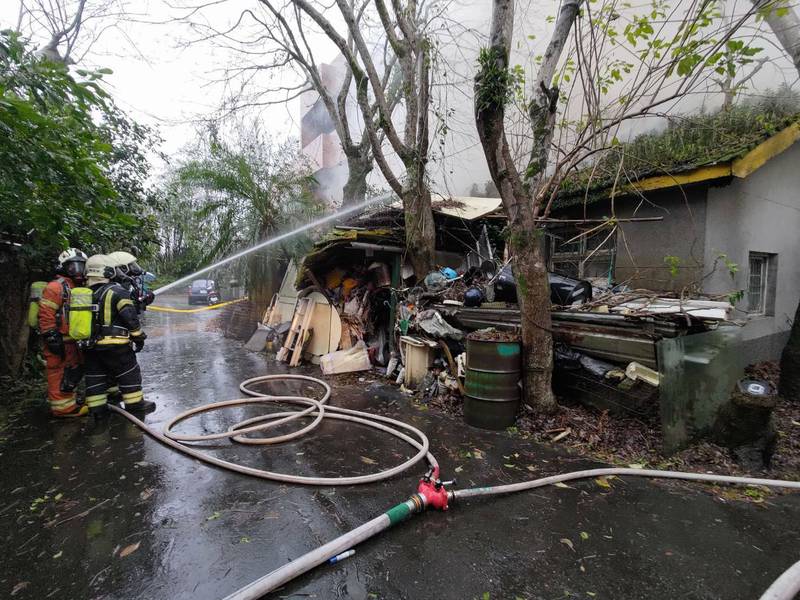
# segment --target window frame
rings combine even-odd
[[[605,230],[592,233],[588,231],[584,235],[580,235],[581,231],[576,228],[561,227],[561,228],[549,230],[548,259],[549,270],[557,273],[565,271],[556,268],[557,264],[568,263],[576,264],[578,268],[576,278],[585,279],[586,265],[595,262],[608,262],[608,272],[602,277],[614,276],[617,238],[616,232],[609,236],[609,232]],[[557,248],[567,240],[580,236],[573,244],[577,243],[579,248],[575,251],[559,252]],[[589,250],[587,241],[598,236],[603,244]]]
[[[745,297],[747,317],[774,316],[777,270],[777,254],[754,251],[748,251],[748,259],[747,284]],[[751,294],[754,274],[754,263],[759,263],[759,301],[756,307],[752,308]]]

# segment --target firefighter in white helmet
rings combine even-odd
[[[98,416],[106,414],[109,384],[116,381],[126,410],[133,412],[144,412],[155,408],[155,403],[143,400],[141,372],[135,354],[143,348],[146,336],[141,327],[138,313],[128,291],[114,281],[116,270],[111,261],[106,255],[94,255],[87,260],[87,283],[93,293],[93,302],[97,307],[95,326],[91,343],[84,353],[86,374],[86,404],[91,412]]]
[[[74,248],[69,248],[58,256],[56,268],[56,278],[47,284],[43,290],[39,301],[38,320],[38,328],[43,344],[48,399],[52,416],[57,417],[84,416],[87,412],[85,406],[77,406],[75,388],[79,379],[82,360],[81,354],[74,340],[69,336],[68,315],[70,292],[73,288],[83,285],[85,278],[86,253]],[[68,383],[65,379],[72,379],[73,383]]]
[[[139,265],[135,256],[129,252],[123,251],[115,251],[107,255],[110,262],[115,269],[115,274],[112,280],[129,290],[132,299],[137,309],[140,314],[150,304],[154,301],[155,297],[153,293],[144,289],[144,280],[145,272]]]

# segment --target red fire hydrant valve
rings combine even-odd
[[[440,510],[447,510],[449,497],[448,493],[445,486],[450,485],[455,483],[455,481],[442,482],[438,477],[438,469],[431,471],[422,478],[419,483],[417,493],[423,497],[426,508],[434,508]]]

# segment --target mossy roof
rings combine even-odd
[[[661,131],[640,135],[630,142],[619,144],[607,152],[595,163],[580,169],[565,180],[556,203],[557,209],[608,198],[614,190],[617,197],[637,193],[638,183],[650,178],[667,176],[664,184],[658,187],[669,187],[669,177],[710,166],[724,164],[739,159],[770,138],[796,123],[800,123],[800,106],[794,97],[790,100],[775,100],[744,104],[728,110],[671,119],[667,128]],[[720,170],[708,169],[708,179],[719,178]],[[681,185],[677,177],[674,185]]]

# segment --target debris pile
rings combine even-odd
[[[470,357],[469,340],[477,332],[518,334],[521,322],[512,259],[508,257],[502,237],[502,219],[495,218],[499,203],[491,199],[461,199],[456,203],[442,203],[436,210],[437,268],[423,276],[416,276],[405,256],[402,211],[386,207],[351,220],[317,243],[299,265],[290,269],[254,337],[256,348],[270,343],[280,359],[295,367],[303,360],[320,365],[326,375],[373,370],[415,395],[419,401],[453,408],[463,402],[466,422],[496,428],[507,422],[511,404],[500,410],[498,402],[519,402],[520,351],[509,362],[500,356]],[[555,357],[554,388],[558,395],[608,412],[616,418],[661,419],[662,430],[673,436],[663,442],[676,450],[715,426],[710,420],[724,402],[728,401],[743,368],[730,362],[731,330],[736,330],[731,303],[708,297],[672,296],[597,280],[585,280],[550,272],[550,298]],[[693,385],[697,380],[714,381],[714,390]]]

